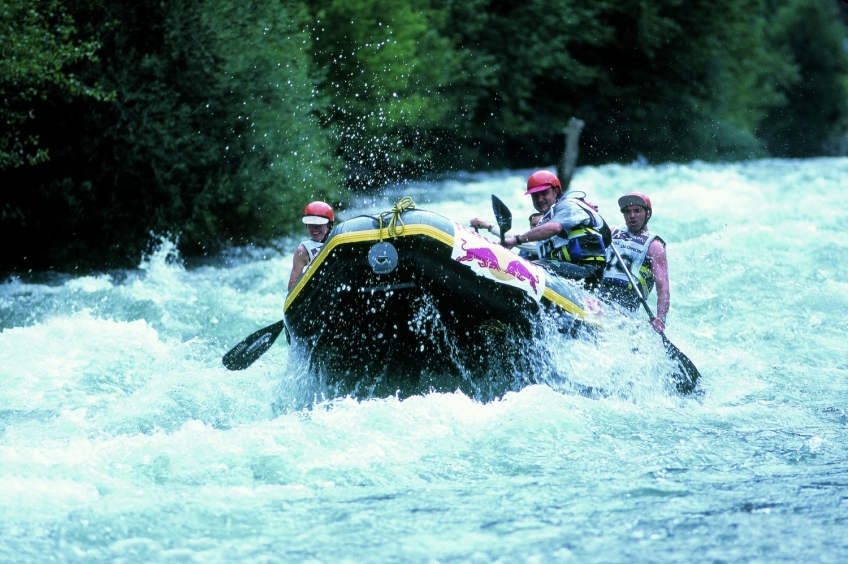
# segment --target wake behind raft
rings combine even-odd
[[[594,294],[515,254],[471,230],[436,213],[415,208],[411,199],[405,197],[391,211],[375,216],[359,216],[337,224],[322,249],[291,290],[284,304],[284,320],[253,334],[224,356],[224,365],[231,369],[245,369],[272,344],[284,325],[291,346],[290,359],[304,359],[312,376],[319,378],[337,395],[371,396],[410,395],[431,391],[462,391],[468,395],[485,401],[540,380],[539,369],[555,371],[556,367],[541,367],[532,347],[542,318],[555,325],[559,333],[574,335],[602,324],[605,306]],[[693,385],[680,389],[689,392]]]

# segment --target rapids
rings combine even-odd
[[[271,247],[238,249],[204,262],[182,260],[167,239],[135,269],[89,275],[38,273],[4,276],[0,295],[0,562],[844,562],[848,557],[848,262],[848,158],[802,160],[761,160],[748,163],[585,167],[578,171],[571,188],[585,191],[611,224],[620,224],[615,198],[629,190],[647,191],[656,206],[650,227],[668,242],[672,301],[667,334],[703,374],[701,395],[681,398],[659,383],[668,363],[652,332],[613,327],[599,336],[538,346],[572,378],[613,391],[603,398],[585,398],[555,381],[526,387],[485,403],[457,392],[382,398],[325,397],[281,339],[248,371],[227,372],[220,356],[248,334],[281,318],[295,240],[280,241]],[[512,210],[518,227],[532,210],[522,188],[529,171],[507,171],[404,186],[382,197],[364,199],[340,217],[387,210],[400,195],[410,195],[419,206],[466,223],[474,214],[492,220],[489,195],[495,192]]]

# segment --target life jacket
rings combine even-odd
[[[626,229],[619,229],[612,237],[612,242],[625,264],[629,269],[635,280],[639,283],[643,296],[647,297],[652,290],[655,282],[650,258],[647,254],[652,241],[657,240],[665,247],[665,242],[656,235],[647,230],[638,235],[634,235]],[[623,288],[632,291],[632,287],[622,264],[613,255],[604,272],[603,285]]]
[[[588,263],[603,265],[606,261],[606,247],[611,243],[611,231],[607,223],[600,214],[581,199],[569,198],[570,201],[576,204],[588,214],[591,220],[591,225],[587,226],[582,224],[577,226],[567,234],[560,233],[549,239],[538,243],[540,257],[544,259],[562,261],[575,264]],[[559,200],[540,220],[539,225],[549,221],[553,218],[556,205],[563,200]]]
[[[310,264],[320,251],[323,246],[324,242],[317,242],[311,239],[306,240],[299,243],[304,246],[307,252],[308,258],[309,259],[307,265]]]

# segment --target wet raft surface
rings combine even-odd
[[[412,209],[398,216],[393,237],[385,226],[391,218],[385,215],[381,232],[379,218],[366,216],[351,219],[337,226],[322,252],[292,292],[286,303],[286,322],[293,341],[308,356],[311,369],[341,390],[410,394],[433,389],[443,391],[463,389],[470,393],[501,394],[521,383],[515,380],[531,381],[527,361],[535,320],[543,312],[555,317],[564,330],[571,330],[583,316],[582,293],[554,279],[531,273],[540,269],[435,213]],[[393,269],[373,260],[373,254],[389,245],[396,252]],[[569,306],[571,313],[544,297],[536,302],[531,291],[541,296],[548,281],[547,295]],[[528,282],[523,287],[504,284],[503,280]],[[481,276],[482,269],[494,274],[489,277]]]

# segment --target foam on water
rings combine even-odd
[[[186,268],[167,240],[135,270],[82,277],[10,278],[0,286],[0,560],[10,562],[293,562],[426,562],[563,561],[586,562],[842,561],[848,552],[848,439],[848,355],[845,351],[848,278],[846,210],[841,201],[848,187],[848,158],[710,165],[612,166],[580,169],[571,188],[584,190],[615,225],[617,196],[630,189],[648,191],[656,208],[651,227],[668,241],[672,296],[668,336],[702,371],[704,395],[685,399],[671,392],[666,377],[673,368],[642,318],[612,322],[596,333],[573,341],[550,333],[538,354],[558,367],[558,375],[485,404],[457,392],[363,400],[322,397],[282,338],[249,370],[228,373],[220,364],[221,355],[248,334],[281,318],[292,253],[256,248],[231,253],[219,263]],[[514,212],[516,226],[531,209],[523,192],[524,170],[401,188],[420,205],[464,222],[476,215],[490,217],[489,194],[497,193]],[[366,203],[354,214],[389,210],[395,193]],[[574,393],[573,382],[605,390],[595,399]]]

